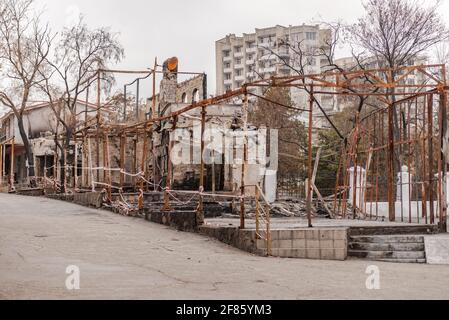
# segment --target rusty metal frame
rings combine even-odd
[[[80,126],[76,132],[76,136],[82,135],[82,142],[92,138],[96,138],[97,156],[97,167],[100,166],[99,148],[101,136],[108,130],[110,136],[120,137],[121,140],[143,134],[144,138],[144,147],[152,135],[152,127],[166,120],[173,120],[183,114],[192,110],[201,108],[202,114],[206,115],[207,107],[224,102],[236,97],[243,97],[243,101],[247,100],[250,88],[265,87],[292,87],[301,88],[309,93],[309,106],[295,109],[302,112],[309,112],[309,149],[308,168],[310,172],[313,146],[312,132],[314,112],[314,96],[323,95],[366,97],[373,97],[387,106],[363,118],[358,117],[356,126],[350,136],[345,140],[353,142],[348,144],[342,144],[344,151],[340,160],[338,181],[335,190],[334,209],[345,217],[347,202],[345,198],[348,190],[347,184],[349,178],[345,170],[350,163],[357,163],[357,154],[362,154],[369,151],[358,148],[359,133],[362,137],[365,133],[360,124],[373,118],[377,119],[376,130],[383,129],[385,124],[378,113],[387,111],[390,115],[387,122],[388,132],[388,141],[384,141],[383,132],[382,139],[376,137],[376,145],[368,150],[373,153],[372,164],[378,174],[381,156],[375,153],[381,150],[389,149],[388,168],[389,193],[392,189],[394,184],[394,149],[399,146],[414,144],[416,140],[393,141],[394,131],[391,114],[394,107],[430,93],[440,95],[442,100],[440,110],[439,125],[446,123],[447,94],[446,73],[444,65],[410,66],[392,69],[386,68],[345,72],[334,71],[317,74],[297,76],[274,77],[245,84],[240,88],[190,104],[168,115],[163,116],[157,115],[155,103],[155,75],[162,72],[156,60],[153,69],[142,71],[118,70],[97,70],[97,114],[96,121],[87,121]],[[128,125],[107,123],[102,119],[101,112],[102,108],[107,108],[106,103],[102,105],[101,100],[100,84],[101,80],[100,73],[117,73],[153,75],[153,101],[150,118],[143,121]],[[422,75],[427,81],[422,84],[403,84],[402,80],[412,73]],[[441,196],[446,193],[441,182],[437,192],[439,199],[439,217],[445,216],[446,206]],[[245,208],[244,201],[241,201],[241,227],[244,228]],[[242,178],[241,197],[245,195],[244,179],[245,175],[245,165],[243,165]],[[390,212],[390,220],[393,220],[394,209],[391,205],[393,201],[391,192],[389,196]],[[311,205],[312,186],[308,185],[307,204]],[[370,198],[379,198],[378,188],[370,192]],[[439,169],[446,171],[445,159],[440,159]],[[370,182],[376,180],[375,184],[379,186],[379,177],[372,173]],[[309,226],[312,226],[312,212],[308,209],[308,216]],[[204,162],[201,168],[202,187],[204,184]],[[123,142],[121,142],[120,157],[122,167],[124,160],[122,154]],[[400,77],[393,81],[392,73],[401,73]],[[199,211],[203,210],[201,197],[200,196]],[[146,150],[154,153],[153,144]],[[200,74],[188,72],[177,72],[181,74]],[[434,138],[442,143],[442,136]],[[144,183],[140,182],[140,189],[144,189]],[[124,179],[120,178],[121,189]],[[359,213],[354,209],[354,217]],[[153,165],[153,179],[155,174]],[[142,159],[142,168],[145,166]],[[99,170],[96,175],[99,179]]]

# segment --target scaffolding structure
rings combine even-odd
[[[337,174],[333,209],[334,217],[347,218],[349,209],[352,218],[371,218],[379,216],[379,204],[384,197],[388,205],[388,219],[395,222],[397,207],[394,197],[398,183],[395,177],[402,165],[407,164],[409,169],[415,167],[414,177],[407,184],[415,186],[416,198],[408,197],[409,204],[407,214],[401,197],[401,221],[413,222],[411,201],[421,200],[418,218],[432,224],[438,221],[442,231],[446,230],[447,210],[445,181],[447,162],[442,150],[447,132],[447,96],[446,71],[444,65],[414,66],[345,72],[331,71],[319,74],[277,77],[256,81],[221,95],[197,101],[167,115],[159,115],[156,104],[156,74],[163,72],[155,62],[153,69],[144,71],[114,70],[98,70],[96,76],[96,117],[79,124],[72,139],[83,151],[83,165],[74,164],[74,181],[72,186],[75,191],[85,191],[106,190],[106,200],[111,200],[113,192],[121,192],[125,186],[125,182],[130,180],[135,192],[160,191],[164,193],[164,210],[170,210],[170,201],[176,198],[176,194],[189,194],[198,201],[198,215],[201,222],[204,213],[203,202],[205,197],[222,197],[240,202],[240,228],[245,229],[245,202],[248,198],[247,189],[255,187],[244,185],[248,164],[248,109],[250,96],[266,99],[253,92],[252,88],[298,88],[305,91],[309,97],[307,105],[294,108],[299,112],[308,113],[307,194],[307,215],[309,227],[313,227],[312,200],[316,188],[314,184],[313,127],[314,116],[320,111],[334,129],[338,131],[331,118],[323,109],[318,100],[319,96],[371,98],[380,106],[365,117],[357,111],[355,125],[349,136],[343,139],[339,169]],[[205,162],[201,156],[199,190],[181,191],[172,189],[173,163],[168,159],[168,175],[164,187],[156,178],[156,165],[150,173],[148,161],[154,161],[154,146],[153,135],[163,122],[170,122],[175,129],[179,117],[194,109],[201,109],[201,155],[205,149],[204,132],[209,107],[237,98],[241,101],[244,138],[244,157],[241,170],[241,183],[239,192],[218,195],[205,193]],[[102,117],[101,109],[108,107],[101,99],[101,75],[105,73],[134,74],[140,76],[132,84],[139,86],[139,79],[151,77],[153,95],[151,109],[146,110],[146,120],[140,120],[137,113],[134,123],[111,123]],[[119,141],[119,166],[112,169],[110,148],[111,140]],[[125,168],[125,148],[131,141],[133,146],[133,165],[130,173]],[[366,173],[362,179],[357,177],[357,169],[352,177],[354,189],[351,194],[349,168],[363,165]],[[404,81],[410,74],[420,74],[427,80],[423,83],[413,84]],[[395,114],[400,114],[402,122],[399,130],[395,125]],[[256,199],[264,199],[261,189],[256,187]],[[269,209],[266,209],[265,221],[269,225]],[[141,159],[137,158],[137,149],[143,150]],[[357,197],[358,191],[362,190],[363,197]],[[172,143],[168,142],[169,156]],[[118,174],[119,183],[113,183]],[[382,189],[387,191],[385,195],[380,194]],[[259,210],[264,205],[257,203]],[[58,164],[57,170],[64,169]],[[350,192],[353,199],[349,199]]]

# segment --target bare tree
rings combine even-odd
[[[40,71],[49,53],[53,38],[49,29],[48,25],[42,26],[40,16],[32,13],[33,0],[2,0],[0,3],[0,34],[2,39],[0,45],[1,82],[6,89],[0,91],[0,102],[13,111],[17,120],[19,132],[24,145],[26,159],[28,163],[28,175],[31,186],[35,186],[35,172],[33,154],[28,135],[25,129],[23,116],[28,103],[35,92],[36,87],[43,81]]]
[[[51,87],[49,79],[54,81],[62,87],[62,95],[56,99],[62,102],[63,112],[58,108],[53,109],[63,129],[64,138],[62,144],[58,143],[58,147],[61,152],[60,162],[62,167],[70,167],[73,165],[67,161],[64,150],[69,150],[71,141],[76,130],[77,120],[77,106],[82,95],[99,76],[103,81],[105,87],[113,82],[113,78],[104,73],[99,74],[99,70],[103,69],[107,69],[109,63],[118,63],[124,56],[124,50],[117,39],[117,34],[112,32],[107,28],[89,29],[81,16],[77,24],[71,27],[65,27],[60,36],[60,42],[55,51],[55,55],[54,59],[45,59],[52,70],[46,77],[47,81],[42,88],[50,97]],[[61,185],[65,184],[67,170],[62,170],[61,175]]]
[[[342,37],[344,30],[344,26],[342,22],[321,23],[322,29],[322,33],[317,45],[310,45],[306,38],[293,38],[289,37],[280,41],[275,49],[267,47],[268,54],[276,57],[279,65],[287,67],[292,75],[304,76],[315,73],[314,68],[318,65],[321,72],[341,72],[344,79],[348,77],[343,73],[347,71],[364,70],[366,67],[364,59],[353,53],[354,62],[349,66],[342,66],[337,63],[335,57],[338,46],[340,46]],[[346,89],[355,95],[355,98],[350,100],[356,104],[356,110],[360,113],[365,105],[374,105],[370,97],[354,88],[349,87]],[[325,118],[341,140],[345,140],[345,136],[340,131],[326,111],[326,107],[321,99],[314,95],[313,98],[315,104],[320,110]],[[303,79],[302,85],[297,87],[297,90],[303,90],[307,95],[311,93],[310,87],[305,78]],[[372,80],[366,76],[362,75],[356,80],[362,83],[372,83]],[[337,98],[328,99],[328,102],[333,104],[340,103],[338,96]],[[282,54],[282,50],[289,52],[288,57]],[[373,94],[378,89],[373,89]]]
[[[449,82],[449,72],[447,72],[449,69],[449,41],[445,41],[437,45],[435,51],[435,60],[437,64],[444,64],[446,67],[446,81]]]
[[[449,31],[439,15],[439,0],[427,7],[423,6],[421,2],[414,0],[368,0],[364,2],[365,14],[353,25],[348,27],[348,38],[354,49],[365,55],[369,55],[375,58],[376,62],[379,67],[385,66],[393,69],[410,64],[416,59],[423,55],[438,44],[449,39]],[[400,121],[405,118],[404,112],[400,113],[397,108],[393,108],[393,116],[394,136],[395,140],[400,140],[401,128],[406,138],[407,134],[405,121]],[[390,101],[393,105],[396,100],[394,87],[387,89],[386,93],[390,94]],[[402,154],[395,154],[396,166],[399,171],[402,161]],[[397,79],[398,73],[392,71],[392,82]]]
[[[364,2],[365,15],[358,19],[357,23],[349,27],[349,39],[355,47],[367,52],[371,55],[377,58],[377,62],[385,64],[388,67],[393,68],[405,65],[437,44],[449,39],[449,31],[439,15],[439,1],[427,7],[423,7],[419,1],[413,0],[368,0]]]

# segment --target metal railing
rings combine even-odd
[[[255,215],[256,219],[256,240],[266,240],[267,255],[270,256],[271,254],[271,234],[270,217],[270,213],[271,207],[264,194],[262,190],[258,184],[254,186],[255,188],[255,193],[256,211]]]

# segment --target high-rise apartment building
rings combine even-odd
[[[271,77],[272,75],[285,76],[297,74],[293,68],[305,67],[308,74],[321,73],[327,64],[326,54],[320,55],[319,52],[327,52],[332,34],[330,29],[321,29],[319,25],[305,25],[284,27],[279,25],[273,27],[260,29],[256,29],[255,33],[245,34],[241,37],[231,34],[222,39],[216,41],[216,82],[217,94],[222,94],[227,91],[239,88],[245,83]],[[307,104],[307,96],[303,90],[292,89],[291,94],[292,101],[297,105]],[[305,59],[299,59],[298,48],[305,54]]]

